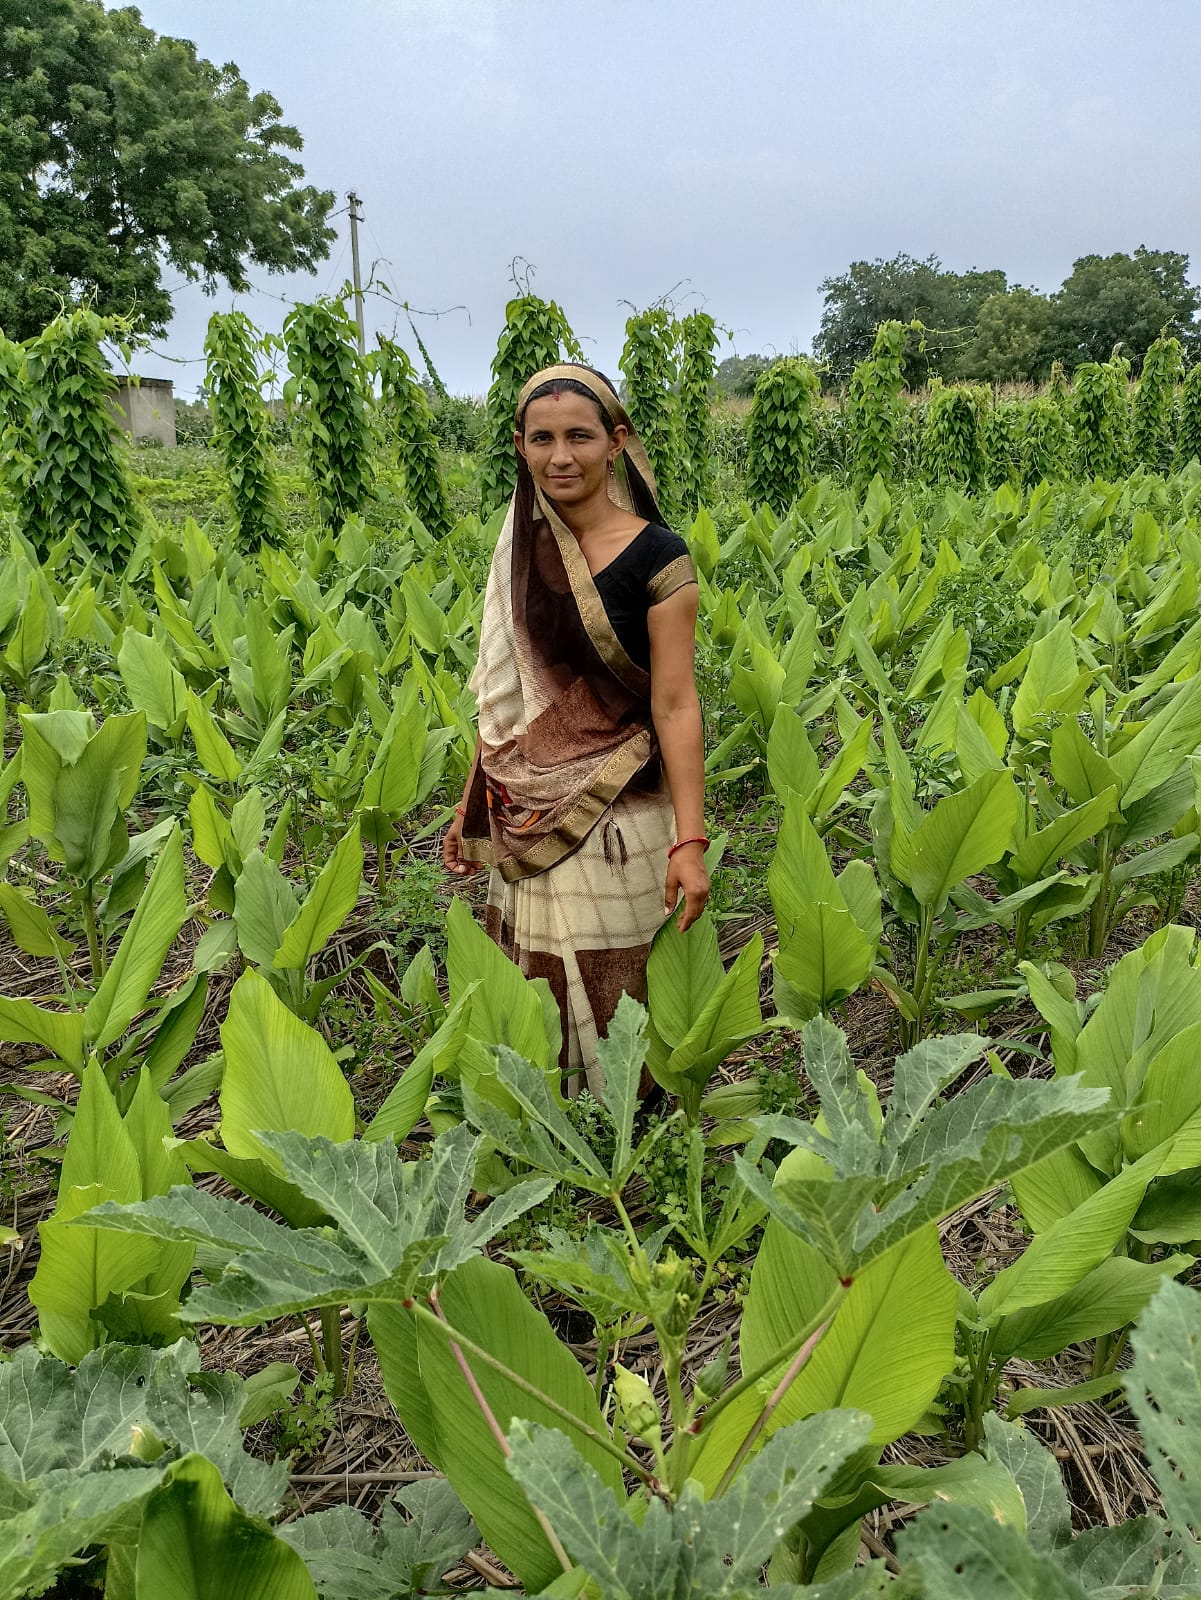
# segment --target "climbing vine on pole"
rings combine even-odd
[[[408,354],[397,344],[381,336],[373,364],[380,381],[380,405],[385,424],[394,441],[398,460],[403,475],[406,500],[427,531],[439,539],[450,530],[451,518],[429,403]]]
[[[285,386],[285,398],[295,412],[299,435],[307,456],[320,519],[333,529],[362,510],[370,494],[371,394],[366,364],[357,349],[357,328],[339,301],[324,298],[314,303],[297,305],[285,320],[283,329],[291,378]]]
[[[516,483],[516,465],[513,444],[514,417],[518,397],[526,381],[536,372],[565,358],[580,361],[583,356],[562,310],[554,301],[545,301],[533,294],[523,294],[506,305],[505,322],[492,364],[492,381],[487,398],[486,438],[481,469],[481,510],[485,519],[508,502]]]
[[[24,349],[0,332],[0,507],[7,507],[15,514],[21,527],[25,532],[35,469],[31,431],[30,402]]]
[[[1076,441],[1079,473],[1086,479],[1100,478],[1113,483],[1127,472],[1129,441],[1129,409],[1127,397],[1129,362],[1119,356],[1107,363],[1084,363],[1075,370],[1073,392],[1073,423]]]
[[[680,444],[678,499],[681,508],[694,514],[710,498],[712,486],[711,445],[711,413],[713,382],[716,366],[715,354],[716,324],[711,315],[695,311],[680,321],[681,353],[679,380],[679,422]]]
[[[871,357],[854,368],[846,403],[850,441],[850,476],[856,487],[865,488],[877,473],[886,481],[895,478],[903,407],[901,396],[903,377],[902,364],[905,328],[899,321],[885,321],[877,329]]]
[[[1150,346],[1144,359],[1141,375],[1133,397],[1131,424],[1131,450],[1134,461],[1155,472],[1169,471],[1173,450],[1176,390],[1183,364],[1182,345],[1176,337],[1161,335]]]
[[[789,357],[776,362],[758,377],[747,425],[747,497],[752,505],[767,504],[781,514],[801,495],[814,474],[819,441],[816,411],[820,394],[820,379],[812,363],[803,357]]]
[[[1176,459],[1178,466],[1183,466],[1193,459],[1201,460],[1201,362],[1190,368],[1181,387],[1179,406]]]
[[[1022,481],[1027,488],[1042,482],[1054,483],[1068,481],[1072,476],[1075,444],[1067,409],[1059,400],[1048,394],[1031,399],[1023,405]]]
[[[27,482],[22,520],[27,535],[41,552],[73,530],[97,557],[115,567],[131,555],[142,525],[132,482],[125,439],[116,424],[111,405],[117,382],[102,353],[102,342],[126,337],[130,326],[122,319],[101,316],[85,307],[58,315],[43,332],[25,345],[25,376],[29,406],[28,443],[38,472]]]
[[[984,481],[991,489],[1006,484],[1017,489],[1022,484],[1025,437],[1025,403],[1012,399],[997,402],[986,407],[980,423],[980,438]]]
[[[981,437],[981,419],[982,397],[979,390],[966,386],[944,387],[935,378],[927,411],[922,444],[922,464],[925,477],[932,483],[957,484],[968,489],[975,488],[983,476],[984,460]]]
[[[625,382],[625,406],[646,449],[656,479],[658,503],[663,516],[669,524],[676,513],[680,443],[679,409],[675,389],[679,374],[677,356],[679,325],[666,308],[659,305],[629,317],[620,363]]]
[[[282,542],[285,527],[282,503],[272,467],[268,414],[262,398],[257,357],[263,344],[250,321],[241,311],[214,315],[210,320],[205,343],[206,381],[213,424],[213,442],[222,458],[228,495],[240,547],[246,550]]]
[[[845,407],[838,405],[819,402],[813,412],[817,442],[813,466],[814,476],[828,475],[843,481],[848,471],[848,431]]]

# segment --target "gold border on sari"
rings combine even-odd
[[[511,882],[538,875],[564,859],[582,844],[605,811],[621,793],[632,778],[650,759],[652,746],[650,732],[642,728],[612,755],[597,772],[587,791],[551,831],[543,835],[524,853],[512,852],[510,839],[505,840],[511,852],[497,861],[495,847],[491,838],[463,838],[463,854],[467,860],[495,866],[505,881]]]
[[[650,580],[647,589],[649,601],[652,605],[664,601],[681,588],[697,583],[697,574],[691,555],[683,554],[672,561]]]
[[[650,696],[651,675],[631,660],[616,634],[577,540],[541,491],[535,487],[536,500],[554,535],[580,615],[590,639],[604,663],[625,687],[644,700]]]

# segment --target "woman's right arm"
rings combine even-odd
[[[480,746],[477,738],[476,751],[464,787],[463,794],[455,810],[455,815],[443,838],[442,850],[444,866],[457,876],[466,876],[478,870],[479,864],[469,860],[463,853],[463,828],[468,800],[476,775],[480,752]]]

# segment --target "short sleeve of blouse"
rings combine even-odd
[[[646,589],[648,605],[653,606],[667,599],[680,588],[697,582],[696,569],[684,539],[664,528],[655,528],[654,548],[648,568]]]

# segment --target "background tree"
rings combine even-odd
[[[1008,279],[1001,269],[957,273],[944,269],[937,255],[919,261],[903,253],[890,260],[856,261],[841,276],[827,278],[819,286],[825,297],[825,306],[813,349],[837,385],[848,381],[855,367],[870,356],[878,325],[893,320],[906,324],[916,319],[926,326],[924,335],[907,330],[902,359],[904,382],[910,388],[920,387],[933,376],[950,374],[962,345],[973,336],[980,307],[988,296],[1005,292]]]
[[[1106,362],[1119,343],[1135,367],[1161,332],[1179,338],[1185,350],[1194,356],[1201,347],[1201,331],[1196,320],[1201,307],[1201,289],[1188,282],[1189,259],[1186,254],[1168,251],[1150,251],[1141,245],[1132,255],[1117,253],[1104,257],[1093,255],[1081,257],[1055,297],[1049,334],[1051,353],[1061,358],[1069,370],[1085,362]]]
[[[1024,287],[1016,286],[1004,292],[989,295],[979,307],[974,335],[955,361],[957,376],[993,383],[1044,382],[1050,367],[1051,357],[1048,347],[1048,336],[1053,310],[1050,297]]]
[[[746,356],[730,355],[718,364],[714,377],[715,386],[724,393],[739,396],[753,396],[759,377],[773,365],[773,358],[762,354],[751,354]]]
[[[219,280],[244,290],[248,262],[278,272],[312,267],[327,256],[335,233],[325,224],[334,195],[301,185],[300,133],[280,121],[281,108],[269,93],[252,94],[234,65],[217,66],[197,56],[194,44],[151,32],[133,7],[107,13],[91,0],[0,0],[0,126],[4,131],[4,158],[0,181],[0,324],[12,338],[28,338],[46,326],[60,306],[90,296],[97,312],[129,315],[145,331],[161,331],[171,318],[171,301],[163,286],[164,269],[214,290]]]

